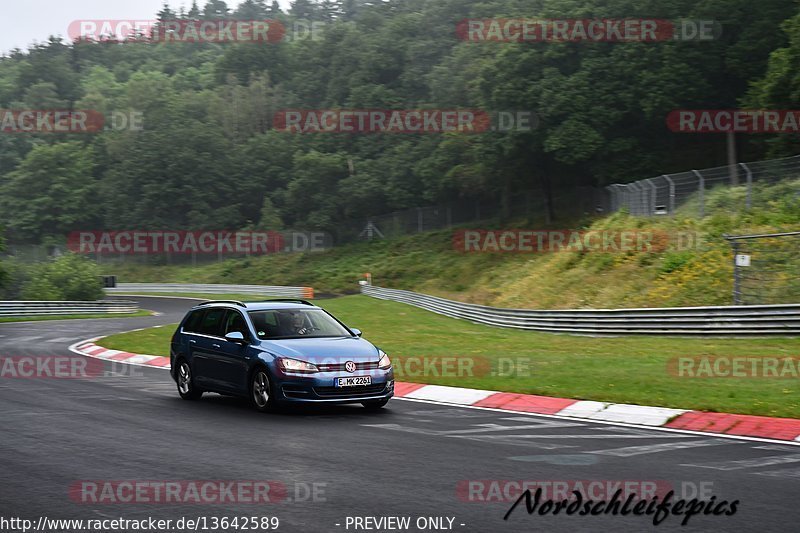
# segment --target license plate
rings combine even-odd
[[[355,377],[335,378],[335,387],[349,387],[371,385],[371,376],[363,376],[359,377]]]

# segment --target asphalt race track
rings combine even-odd
[[[353,517],[411,517],[409,531],[417,531],[417,518],[451,517],[453,530],[468,532],[523,531],[796,531],[800,522],[800,446],[723,438],[440,405],[408,400],[393,400],[383,412],[371,413],[359,406],[317,408],[263,415],[252,410],[245,401],[209,394],[198,402],[182,401],[167,371],[102,362],[108,373],[87,380],[0,378],[0,515],[31,519],[78,519],[216,517],[278,517],[280,532],[393,531],[389,528],[354,528]],[[507,500],[491,490],[520,480],[571,484],[577,481],[626,482],[669,487],[688,500],[698,491],[719,500],[740,500],[734,516],[693,516],[685,528],[680,525],[682,517],[670,516],[655,528],[651,516],[576,516],[527,514],[523,502],[505,522],[503,518],[518,494]],[[267,480],[285,488],[285,496],[272,503],[85,503],[70,498],[70,488],[84,480],[107,481]],[[143,307],[164,313],[156,317],[0,324],[0,356],[39,356],[72,355],[66,347],[80,340],[110,333],[178,321],[192,301],[166,298],[139,298]],[[483,496],[496,501],[472,501]]]

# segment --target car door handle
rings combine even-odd
[[[194,344],[196,344],[196,340],[192,339],[191,340],[190,338],[189,343]]]
[[[212,344],[213,349],[214,348],[218,348],[219,350],[220,346],[219,344]]]

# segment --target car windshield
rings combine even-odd
[[[317,338],[322,337],[333,337],[352,336],[349,331],[324,311],[320,309],[282,309],[278,310],[272,310],[250,311],[249,314],[256,330],[257,336],[261,339]]]

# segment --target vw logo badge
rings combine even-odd
[[[345,364],[345,368],[348,372],[352,373],[355,372],[356,368],[356,364],[352,361],[347,361]]]

